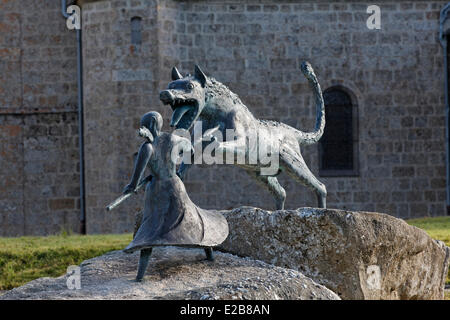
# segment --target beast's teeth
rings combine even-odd
[[[191,107],[186,105],[187,106],[182,106],[175,109],[173,112],[170,124],[171,128],[172,127],[176,126],[183,116]]]

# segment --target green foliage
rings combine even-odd
[[[59,235],[63,237],[72,236],[74,234],[72,230],[72,229],[64,227],[62,227],[60,231]]]
[[[132,239],[131,234],[113,235],[90,235],[86,236],[72,235],[68,231],[62,230],[59,236],[37,237],[0,238],[0,290],[8,290],[40,277],[57,277],[62,275],[66,272],[68,265],[78,265],[84,260],[100,255],[113,250],[123,249]]]
[[[445,216],[443,217],[435,217],[416,219],[407,220],[406,222],[412,225],[425,230],[432,238],[440,240],[446,243],[446,245],[450,247],[450,216]]]

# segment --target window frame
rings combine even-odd
[[[142,17],[138,16],[133,16],[130,20],[130,39],[131,45],[135,46],[133,47],[138,47],[142,45]]]
[[[318,144],[319,164],[319,177],[356,177],[360,175],[359,168],[359,132],[358,109],[357,100],[355,96],[352,91],[343,86],[339,85],[329,86],[323,93],[325,94],[328,91],[332,91],[334,90],[341,91],[349,96],[351,105],[352,115],[352,132],[353,154],[353,169],[323,169],[323,154],[322,145],[320,139]],[[325,110],[326,114],[326,102],[324,98]]]

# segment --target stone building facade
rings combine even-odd
[[[357,171],[351,176],[319,176],[318,145],[305,147],[303,155],[309,167],[328,187],[328,207],[383,212],[404,218],[445,215],[445,124],[443,52],[438,39],[440,10],[448,1],[377,1],[381,11],[381,29],[369,29],[367,7],[373,3],[362,1],[271,1],[267,0],[223,1],[104,0],[100,1],[79,1],[82,11],[85,125],[86,219],[87,233],[131,232],[135,213],[142,205],[142,193],[111,212],[105,212],[105,206],[118,196],[132,173],[133,159],[141,143],[136,134],[141,114],[151,110],[160,111],[165,121],[164,129],[168,131],[171,109],[159,102],[159,92],[168,85],[171,67],[176,65],[182,73],[193,73],[194,63],[235,92],[258,118],[278,120],[303,130],[312,130],[315,122],[315,109],[310,88],[300,71],[300,63],[307,59],[313,66],[323,89],[340,88],[350,95],[356,116]],[[79,210],[76,93],[76,47],[74,31],[66,29],[58,1],[49,1],[31,10],[34,1],[10,1],[0,3],[0,162],[0,235],[47,234],[66,228],[77,231]],[[274,205],[271,195],[248,177],[244,170],[228,165],[214,166],[198,165],[189,172],[185,184],[191,199],[201,207],[223,209],[244,205],[273,209]],[[286,209],[317,205],[314,193],[282,174],[279,180],[287,191]]]
[[[76,107],[77,98],[75,34],[68,31],[61,18],[60,1],[35,1],[31,0],[21,1],[6,0],[0,2],[0,236],[15,236],[27,234],[42,235],[56,233],[65,228],[78,230],[79,212],[78,204],[79,198],[78,142],[77,116]]]

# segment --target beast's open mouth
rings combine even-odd
[[[196,119],[198,114],[198,102],[194,99],[181,99],[175,98],[170,104],[173,110],[170,126],[175,127],[178,129],[184,129],[188,130]]]

